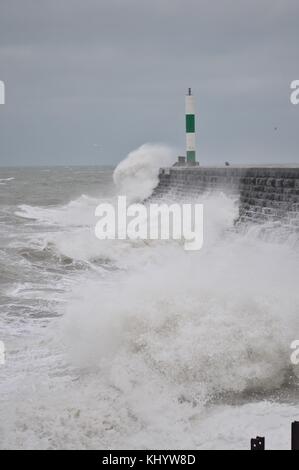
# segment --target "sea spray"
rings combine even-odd
[[[219,196],[212,195],[205,199],[208,214],[204,248],[201,253],[186,255],[181,245],[176,243],[145,245],[137,254],[132,244],[132,250],[126,253],[127,269],[114,274],[108,285],[100,287],[95,279],[84,286],[81,298],[70,304],[66,318],[70,334],[68,346],[72,346],[72,334],[76,336],[75,347],[79,353],[80,363],[85,365],[98,364],[110,357],[111,365],[125,355],[130,362],[135,356],[144,363],[144,370],[159,377],[160,385],[170,382],[192,400],[198,395],[208,397],[216,393],[237,392],[253,389],[272,389],[282,384],[289,367],[289,346],[293,333],[293,329],[298,328],[297,311],[299,304],[299,296],[295,294],[299,270],[297,260],[289,247],[283,245],[267,244],[259,240],[251,240],[229,230],[234,220],[235,212],[233,201],[224,198],[221,208]],[[222,217],[229,203],[231,208],[231,217]],[[117,297],[112,293],[117,284]],[[294,293],[290,299],[289,288]]]
[[[3,338],[8,348],[8,358],[3,372],[1,400],[6,402],[1,410],[1,441],[3,447],[44,448],[213,448],[246,447],[257,426],[276,444],[282,445],[280,429],[285,433],[297,409],[296,386],[289,380],[293,373],[290,357],[290,344],[298,335],[298,252],[287,244],[265,243],[256,232],[238,233],[233,226],[238,213],[237,203],[224,195],[204,194],[196,199],[205,206],[205,244],[200,252],[186,253],[180,241],[110,241],[108,245],[94,238],[94,206],[107,196],[102,195],[94,201],[88,196],[62,202],[60,206],[42,207],[42,197],[39,208],[28,203],[17,217],[22,229],[21,236],[10,245],[8,256],[16,243],[23,246],[22,252],[32,245],[43,250],[49,246],[58,256],[44,263],[42,272],[34,258],[27,259],[24,268],[29,273],[32,285],[26,284],[16,294],[20,303],[24,303],[24,313],[16,315],[18,304],[10,299],[9,329],[15,316],[19,322],[19,339]],[[50,320],[38,318],[44,312],[46,295],[56,317]],[[288,398],[283,384],[290,383],[288,390],[294,394],[295,406],[284,403]],[[29,309],[30,295],[34,296],[36,311]],[[65,255],[73,262],[73,268],[63,262]],[[10,357],[11,343],[16,345],[16,353]],[[52,185],[59,184],[59,176],[55,175]],[[270,402],[275,395],[277,403]],[[23,334],[31,329],[32,335]]]
[[[145,144],[130,153],[116,168],[113,176],[119,195],[126,195],[130,200],[130,202],[137,202],[142,201],[151,195],[152,191],[158,185],[158,180],[159,168],[165,166],[169,166],[173,164],[175,160],[175,153],[173,149],[164,145],[152,144]]]

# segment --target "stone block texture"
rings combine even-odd
[[[284,167],[214,167],[173,167],[160,169],[159,182],[150,200],[169,200],[173,201],[193,199],[206,192],[221,191],[229,195],[239,198],[239,216],[237,222],[266,223],[264,222],[278,223],[293,231],[299,232],[299,167],[290,168]]]

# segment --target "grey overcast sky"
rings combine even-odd
[[[184,97],[187,87],[191,86],[196,97],[198,118],[197,147],[200,160],[205,164],[222,163],[225,159],[235,163],[299,162],[299,106],[290,104],[290,82],[299,78],[299,0],[39,0],[0,0],[0,79],[6,84],[6,105],[0,105],[0,165],[115,164],[124,158],[129,151],[146,142],[165,143],[184,151]]]

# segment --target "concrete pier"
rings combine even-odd
[[[165,199],[170,200],[191,199],[207,191],[221,191],[233,196],[239,197],[239,221],[263,222],[268,221],[274,222],[278,221],[299,232],[299,166],[260,166],[253,167],[230,166],[226,167],[173,167],[160,169],[159,183],[153,194],[152,199]]]

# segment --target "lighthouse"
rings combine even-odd
[[[185,118],[186,140],[186,156],[179,156],[177,161],[173,166],[198,166],[199,164],[196,160],[195,135],[195,109],[194,96],[192,95],[191,88],[188,88],[188,92],[185,98]]]
[[[195,131],[195,101],[190,88],[188,88],[188,92],[185,98],[185,120],[186,142],[186,156],[178,156],[178,159],[174,166],[199,166],[199,162],[196,161],[196,154]]]
[[[194,96],[192,95],[191,88],[189,88],[185,100],[185,111],[186,133],[186,158],[187,164],[196,165],[196,156],[195,133],[195,105]]]

